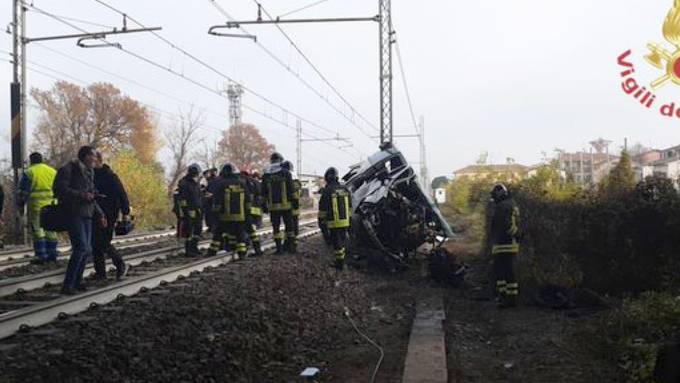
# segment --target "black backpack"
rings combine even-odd
[[[55,232],[59,232],[68,231],[68,226],[66,216],[63,211],[63,207],[57,203],[53,203],[43,207],[40,212],[40,223],[41,227],[47,231]]]

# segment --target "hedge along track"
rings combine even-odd
[[[10,306],[15,303],[18,308],[0,314],[0,339],[8,337],[20,331],[27,331],[33,327],[40,326],[86,310],[90,307],[106,304],[118,298],[137,294],[177,280],[183,279],[191,274],[226,264],[239,259],[239,257],[222,251],[217,256],[201,258],[191,258],[181,257],[183,263],[166,262],[159,266],[142,268],[141,275],[134,275],[121,282],[114,283],[73,296],[64,296],[49,292],[36,296],[34,300],[12,300],[0,301],[0,306]],[[300,223],[301,230],[299,238],[312,237],[321,231],[314,227],[316,220],[308,220]],[[274,249],[275,245],[273,240],[263,242],[263,251]],[[176,247],[171,250],[163,249],[167,255],[176,251]],[[260,234],[271,233],[270,229],[261,231]],[[206,248],[209,242],[203,242],[200,247]],[[138,267],[132,269],[137,274]]]
[[[149,246],[159,242],[172,240],[176,235],[176,230],[163,231],[152,233],[143,233],[116,238],[112,242],[120,250]],[[0,271],[12,268],[28,265],[33,259],[33,249],[26,247],[0,252]],[[62,245],[57,249],[62,253],[57,260],[67,260],[70,254],[71,247],[68,245]],[[301,218],[311,217],[316,215],[316,211],[306,211],[301,213]],[[265,218],[263,223],[269,224],[268,218]]]

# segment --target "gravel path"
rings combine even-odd
[[[302,244],[300,255],[253,258],[189,277],[185,280],[117,302],[0,342],[0,382],[293,382],[304,367],[315,366],[323,370],[322,381],[347,382],[368,381],[378,356],[377,352],[357,335],[343,314],[346,306],[360,328],[385,348],[386,358],[378,376],[378,382],[399,382],[417,295],[430,288],[422,278],[408,275],[371,275],[350,270],[337,277],[332,269],[329,252],[317,237]]]

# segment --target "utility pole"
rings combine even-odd
[[[298,119],[296,124],[297,140],[297,170],[298,174],[302,174],[302,123],[300,119]]]
[[[419,121],[420,133],[419,137],[420,147],[420,172],[421,184],[423,188],[428,195],[431,193],[431,188],[428,171],[425,138],[425,129],[424,116],[421,116]]]
[[[241,123],[243,114],[242,109],[242,105],[241,100],[244,93],[241,84],[229,84],[227,91],[228,98],[229,102],[229,106],[230,126],[234,126]]]
[[[302,167],[302,142],[331,142],[333,141],[346,143],[348,145],[340,147],[340,149],[348,147],[352,147],[351,139],[347,138],[343,138],[339,136],[339,133],[336,137],[328,138],[322,138],[302,139],[302,125],[300,120],[298,120],[297,127],[297,152],[298,170],[298,174],[302,173],[301,165]]]
[[[379,31],[380,69],[380,118],[381,122],[380,129],[380,144],[393,143],[393,111],[392,78],[392,46],[394,42],[393,37],[394,33],[392,28],[391,9],[391,0],[379,0],[379,8],[380,24]]]
[[[24,168],[27,148],[27,137],[26,130],[27,120],[26,116],[27,104],[27,45],[32,42],[71,39],[78,39],[76,44],[82,48],[113,47],[122,48],[121,44],[105,42],[97,45],[85,45],[84,41],[95,40],[103,40],[109,35],[124,34],[142,32],[157,31],[163,29],[159,27],[130,29],[127,28],[127,16],[123,16],[123,27],[99,32],[49,36],[34,38],[26,38],[26,17],[27,7],[38,8],[32,5],[25,5],[22,0],[13,0],[13,20],[12,24],[13,46],[13,79],[10,85],[11,135],[11,144],[14,190],[12,190],[12,196],[15,224],[15,242],[25,243],[26,238],[22,220],[23,212],[19,210],[17,203],[19,178]]]
[[[380,96],[380,144],[393,143],[393,128],[392,55],[392,46],[394,42],[394,33],[391,15],[391,0],[379,0],[379,15],[372,17],[328,18],[304,19],[285,19],[279,18],[268,20],[263,20],[260,14],[257,20],[239,21],[229,21],[223,26],[212,26],[208,32],[216,36],[215,30],[219,28],[239,28],[243,25],[269,25],[273,24],[347,22],[371,21],[379,22],[379,74]],[[240,37],[256,39],[253,35],[240,35],[226,34],[230,37]],[[257,11],[260,13],[261,7]]]
[[[25,31],[25,9],[19,0],[13,0],[13,21],[12,25],[13,41],[13,80],[10,86],[11,118],[11,145],[13,174],[12,207],[14,212],[13,217],[15,233],[14,242],[21,243],[25,242],[22,219],[23,213],[19,210],[17,201],[19,178],[24,166],[25,149],[25,45],[23,42]]]

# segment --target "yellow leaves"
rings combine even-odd
[[[138,227],[145,228],[160,226],[167,226],[171,221],[172,217],[170,203],[162,173],[156,166],[143,164],[132,151],[124,151],[111,160],[110,165],[120,178],[127,192],[133,212],[136,218]]]
[[[157,124],[150,112],[137,101],[123,94],[114,85],[106,83],[94,83],[85,88],[66,82],[56,82],[50,90],[44,91],[33,88],[32,95],[40,107],[42,113],[35,132],[36,149],[42,151],[53,164],[59,165],[73,158],[79,147],[83,145],[92,145],[107,155],[114,155],[123,150],[134,150],[143,164],[150,164],[154,162],[159,145],[156,135]]]

